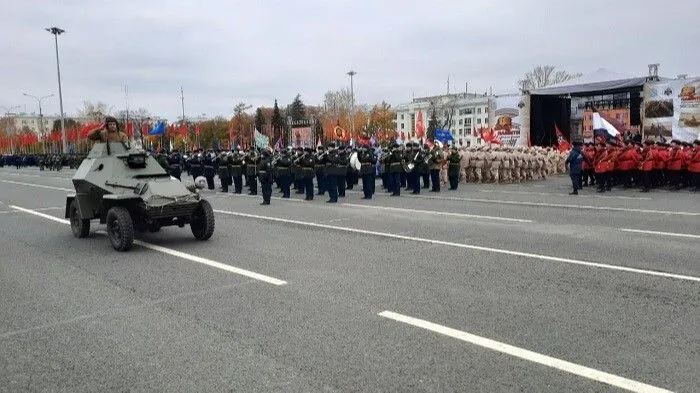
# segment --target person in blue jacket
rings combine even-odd
[[[578,191],[581,187],[582,163],[585,161],[589,163],[592,167],[592,163],[584,155],[581,150],[582,143],[579,141],[575,141],[571,150],[565,162],[569,167],[569,171],[570,177],[572,182],[573,190],[569,195],[578,195]]]

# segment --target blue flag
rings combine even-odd
[[[162,122],[158,122],[149,132],[149,135],[163,135],[165,132],[165,123],[161,121]]]
[[[454,139],[450,131],[446,129],[436,129],[435,131],[435,135],[434,139],[443,143],[445,143],[449,141],[453,141]]]

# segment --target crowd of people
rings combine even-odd
[[[700,139],[690,143],[674,140],[669,143],[648,140],[643,143],[630,140],[623,142],[610,140],[597,143],[575,144],[566,162],[571,164],[570,173],[572,177],[573,194],[577,194],[582,187],[597,187],[597,192],[604,193],[617,186],[627,189],[632,188],[639,188],[641,192],[648,192],[654,188],[667,188],[672,191],[684,189],[700,190]]]

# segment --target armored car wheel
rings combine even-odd
[[[84,238],[88,236],[90,229],[90,219],[81,219],[77,203],[74,199],[69,206],[69,213],[71,228],[73,235],[78,238]]]
[[[208,240],[213,234],[215,227],[215,219],[213,209],[207,200],[201,200],[200,205],[194,213],[190,224],[193,235],[198,240]]]
[[[109,209],[106,216],[107,232],[109,238],[115,250],[120,251],[126,251],[132,248],[134,236],[134,228],[132,219],[130,213],[126,208],[120,206],[116,206]]]

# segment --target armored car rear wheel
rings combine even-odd
[[[109,209],[106,217],[107,233],[111,243],[115,250],[120,251],[126,251],[132,248],[134,236],[134,228],[132,219],[130,213],[125,207],[116,206]]]
[[[208,240],[213,234],[215,227],[215,219],[213,209],[207,200],[201,200],[200,205],[194,213],[190,224],[193,235],[198,240]]]
[[[78,238],[84,238],[89,235],[90,227],[90,219],[81,219],[77,203],[74,199],[69,206],[69,213],[71,228],[73,235]]]

